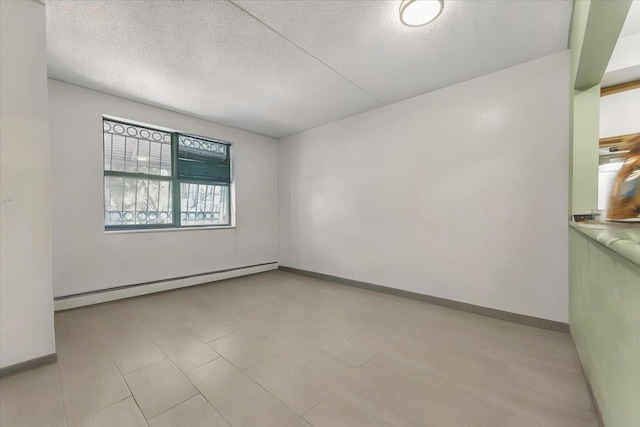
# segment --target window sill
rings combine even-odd
[[[140,229],[112,230],[104,230],[105,235],[129,234],[144,233],[156,233],[171,232],[194,231],[216,230],[227,229],[235,229],[236,227],[234,224],[229,226],[198,226],[186,227],[164,228]]]

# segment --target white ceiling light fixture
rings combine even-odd
[[[443,0],[403,0],[400,5],[400,20],[405,26],[416,27],[421,26],[431,22],[437,18],[441,13],[444,7],[444,3]]]

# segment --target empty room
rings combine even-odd
[[[0,427],[640,427],[640,0],[0,0]]]

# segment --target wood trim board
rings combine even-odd
[[[603,88],[601,88],[601,97],[610,95],[626,91],[640,88],[640,80],[636,80],[629,82],[620,84]]]
[[[640,133],[635,133],[631,134],[628,134],[609,137],[601,138],[599,140],[599,148],[605,148],[613,146],[617,146],[621,150],[625,148],[624,145],[630,143],[628,142],[637,137],[640,137]]]

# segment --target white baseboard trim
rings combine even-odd
[[[121,287],[61,297],[54,298],[54,310],[59,311],[128,298],[170,290],[182,288],[201,284],[216,281],[274,270],[278,270],[278,262],[274,262],[258,265],[243,267],[196,275]]]

